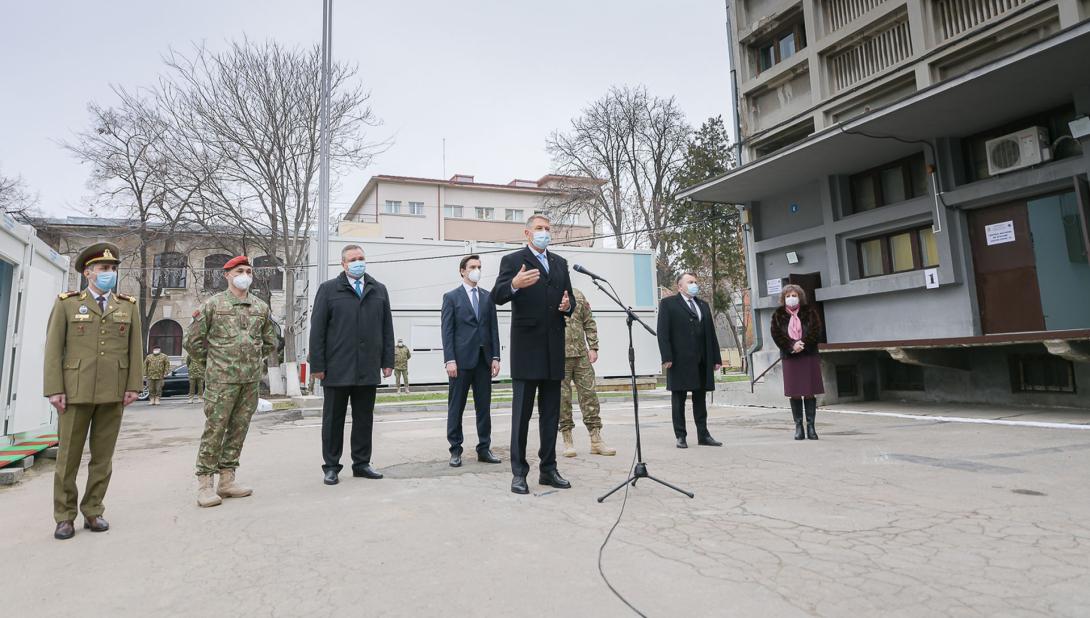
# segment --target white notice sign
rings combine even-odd
[[[988,246],[999,244],[1014,242],[1016,240],[1014,230],[1013,221],[1005,221],[985,226],[986,241]]]
[[[782,289],[782,280],[778,278],[774,279],[769,279],[766,281],[767,293],[769,296],[781,293]]]
[[[937,268],[924,269],[925,284],[927,289],[939,288],[939,282]]]

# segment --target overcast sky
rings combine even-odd
[[[720,113],[732,125],[723,0],[402,0],[398,1],[336,0],[333,48],[335,60],[358,63],[361,82],[371,91],[374,112],[383,122],[371,135],[394,143],[372,166],[342,177],[331,200],[338,209],[350,204],[370,175],[387,174],[439,177],[443,174],[442,139],[446,138],[446,174],[469,173],[479,181],[505,183],[516,177],[536,179],[550,170],[543,143],[552,129],[564,128],[584,104],[604,94],[611,85],[646,85],[652,94],[675,97],[693,125]],[[45,0],[38,2],[4,0],[0,41],[3,93],[0,97],[0,167],[5,176],[22,175],[46,212],[58,216],[82,214],[88,172],[55,143],[87,125],[86,102],[113,103],[110,84],[134,87],[152,84],[162,69],[161,55],[171,46],[183,48],[199,40],[218,50],[231,38],[272,39],[295,45],[318,45],[321,35],[321,0],[111,0],[107,2]]]

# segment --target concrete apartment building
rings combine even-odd
[[[824,313],[828,342],[821,347],[827,402],[889,398],[1090,407],[1084,393],[1090,390],[1090,190],[1090,2],[1083,0],[733,0],[727,4],[743,166],[681,193],[691,199],[738,205],[747,229],[747,255],[755,324],[754,367],[758,375],[779,357],[769,335],[769,320],[783,283],[800,283]],[[768,396],[781,396],[778,366],[756,385]]]
[[[154,229],[146,235],[151,281],[159,291],[149,330],[148,350],[158,344],[177,366],[183,359],[182,341],[194,311],[211,296],[227,288],[222,269],[227,260],[244,251],[244,246],[232,247],[233,252],[222,249],[224,239],[231,238],[226,231],[223,238],[213,239],[202,229],[177,229],[170,233],[156,233]],[[36,219],[33,224],[40,238],[59,253],[74,260],[82,248],[90,244],[106,241],[118,244],[123,260],[119,268],[118,290],[122,293],[139,297],[139,281],[140,263],[137,251],[142,239],[137,224],[125,219],[107,219],[91,217]],[[254,290],[263,297],[269,298],[274,318],[281,325],[284,321],[284,271],[273,257],[258,254],[249,256],[255,267]],[[81,273],[72,271],[70,265],[69,290],[78,290],[86,286]]]
[[[338,235],[347,238],[383,238],[405,240],[439,240],[505,242],[521,242],[525,221],[534,213],[547,212],[552,216],[554,241],[580,246],[602,246],[596,238],[598,227],[585,210],[572,205],[572,188],[590,189],[602,181],[548,174],[537,180],[516,179],[506,184],[479,183],[472,175],[456,174],[448,180],[382,175],[372,176],[339,224]]]

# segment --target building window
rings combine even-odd
[[[459,205],[448,205],[450,204],[444,206],[444,216],[450,218],[463,218],[463,206]]]
[[[494,220],[495,213],[494,212],[494,208],[488,207],[475,207],[476,219],[487,220]]]
[[[408,202],[409,210],[409,215],[424,215],[424,202]]]
[[[176,252],[165,252],[154,256],[153,287],[167,289],[186,289],[186,274],[187,262],[184,254]]]
[[[569,213],[557,214],[551,221],[559,226],[572,226],[577,224],[577,217],[575,213]]]
[[[800,14],[797,19],[790,22],[777,30],[767,37],[752,45],[751,50],[754,55],[757,75],[788,59],[806,47],[805,28]]]
[[[859,382],[858,367],[855,365],[836,365],[836,374],[837,392],[839,397],[853,397],[859,395]]]
[[[505,221],[512,222],[523,222],[524,212],[522,209],[505,209]]]
[[[890,359],[882,363],[883,385],[884,390],[897,391],[925,391],[923,367],[918,365],[910,365]]]
[[[851,213],[857,213],[919,197],[926,194],[926,168],[923,155],[919,154],[853,175],[849,180],[851,191]]]
[[[257,257],[253,262],[255,288],[272,291],[278,291],[283,290],[284,275],[281,267],[283,262],[277,258],[265,255]]]
[[[163,353],[169,356],[178,356],[182,354],[182,342],[183,332],[181,326],[175,321],[168,319],[164,319],[153,324],[149,330],[148,351],[158,346]]]
[[[1043,392],[1056,393],[1076,393],[1076,387],[1073,363],[1065,359],[1051,355],[1017,355],[1009,357],[1012,389],[1015,393]]]
[[[204,291],[223,291],[227,289],[227,284],[223,267],[232,257],[225,254],[212,254],[204,258],[203,287]]]
[[[384,214],[400,214],[401,210],[401,201],[387,200],[386,199],[385,203]]]
[[[860,277],[864,278],[909,271],[938,266],[938,253],[936,241],[931,227],[927,226],[857,241]]]

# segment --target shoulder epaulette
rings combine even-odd
[[[76,295],[80,293],[77,291],[66,291],[68,292],[61,293],[58,295],[59,299],[63,300]]]
[[[126,295],[118,293],[116,296],[121,299],[135,304],[138,300],[133,296]]]

